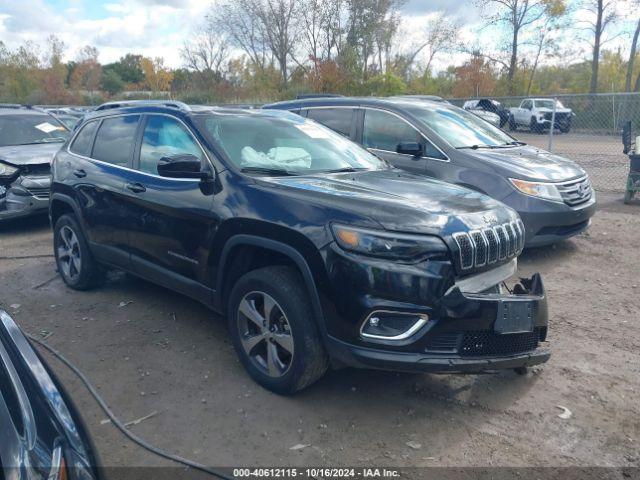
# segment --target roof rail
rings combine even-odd
[[[30,108],[29,106],[25,106],[21,104],[4,103],[0,103],[0,108],[8,108],[15,109],[26,108]]]
[[[310,93],[308,94],[298,94],[296,97],[297,101],[298,100],[317,98],[329,98],[342,97],[344,96],[339,94],[323,93]]]
[[[178,101],[152,100],[125,100],[123,101],[113,101],[104,103],[95,108],[95,111],[100,111],[119,108],[142,106],[162,106],[186,111],[190,111],[191,109],[188,104]]]

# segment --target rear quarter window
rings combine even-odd
[[[82,127],[70,147],[70,151],[75,154],[88,157],[90,155],[94,137],[98,125],[98,121],[91,121]]]
[[[346,108],[319,108],[315,109],[307,109],[307,118],[314,120],[346,137],[350,137],[353,120],[354,109]]]
[[[140,115],[126,115],[117,117],[107,118],[103,120],[97,133],[93,149],[92,158],[105,162],[120,166],[129,166],[131,162],[137,129]]]

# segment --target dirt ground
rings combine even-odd
[[[640,466],[640,258],[639,252],[640,205],[623,205],[619,195],[600,195],[600,210],[589,233],[551,248],[525,252],[520,261],[521,273],[542,272],[552,310],[548,343],[553,355],[548,364],[522,377],[510,372],[487,375],[462,376],[412,375],[347,369],[331,372],[318,383],[294,397],[281,397],[257,387],[243,371],[227,338],[224,322],[199,304],[180,295],[126,275],[115,273],[103,288],[89,292],[71,291],[56,277],[51,250],[51,237],[46,218],[24,220],[0,225],[0,302],[26,332],[40,336],[78,365],[94,383],[117,415],[127,422],[155,412],[159,413],[130,429],[155,445],[208,465],[229,466],[265,465],[436,466]],[[151,466],[168,464],[126,440],[109,422],[78,380],[48,355],[44,354],[69,390],[82,413],[105,465]],[[573,413],[567,420],[557,417],[566,406]],[[299,443],[306,447],[292,450]]]

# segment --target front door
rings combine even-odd
[[[407,121],[395,114],[386,111],[373,109],[365,109],[362,131],[362,143],[364,147],[388,161],[396,167],[417,174],[430,175],[429,166],[431,161],[446,161],[446,156],[438,149],[421,133]],[[405,142],[418,143],[422,146],[423,154],[419,156],[397,153],[398,145]]]
[[[210,241],[218,220],[212,210],[214,198],[211,180],[203,181],[197,178],[165,178],[158,174],[158,164],[162,158],[185,154],[194,155],[200,159],[204,170],[214,171],[203,150],[184,123],[169,115],[151,114],[144,117],[139,149],[135,157],[134,172],[128,177],[125,189],[129,198],[129,210],[131,218],[129,238],[133,270],[147,278],[200,299],[208,294],[207,287],[210,283],[206,276],[206,264],[210,250]]]

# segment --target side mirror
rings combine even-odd
[[[181,178],[206,179],[210,178],[212,174],[201,170],[201,160],[196,156],[189,154],[179,154],[172,156],[166,156],[161,158],[157,166],[158,174],[163,177],[174,178]]]
[[[400,154],[413,155],[411,156],[420,157],[423,153],[423,149],[421,144],[417,142],[400,142],[397,147],[396,152]]]

